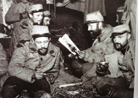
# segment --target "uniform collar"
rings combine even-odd
[[[105,25],[105,27],[103,27],[102,31],[101,29],[101,34],[97,37],[98,41],[104,41],[106,38],[111,36],[111,32],[112,28],[110,25]]]
[[[122,54],[125,55],[125,54],[129,49],[129,45],[127,44],[126,46],[121,49]]]
[[[33,26],[33,23],[31,19],[29,17],[28,19],[28,23]]]
[[[132,38],[130,38],[127,45],[125,47],[127,52],[130,48],[134,48],[130,46],[136,45],[135,44],[135,40]]]
[[[48,47],[48,51],[47,54],[49,54],[54,57],[55,55],[54,47],[53,46],[51,42],[50,42]],[[32,42],[29,43],[30,52],[33,53],[38,53],[36,47],[35,49],[35,44]]]

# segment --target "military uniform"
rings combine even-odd
[[[84,55],[84,60],[90,63],[95,62],[99,62],[104,60],[104,55],[110,54],[115,52],[115,50],[113,46],[112,41],[110,37],[111,36],[112,28],[110,25],[106,25],[105,29],[104,27],[101,33],[95,40],[91,47],[88,49],[84,50],[85,56]]]
[[[134,76],[135,70],[135,41],[132,37],[130,33],[131,32],[129,26],[126,24],[121,24],[123,25],[119,25],[113,28],[113,32],[112,34],[113,40],[115,36],[120,36],[118,35],[126,34],[128,42],[126,46],[122,49],[119,51],[123,54],[122,59],[119,60],[122,62],[118,62],[120,66],[122,66],[126,67],[127,70],[122,70],[124,76],[127,80],[130,85],[129,84],[129,88],[134,88],[134,78],[135,74]]]
[[[10,95],[10,98],[15,98],[15,96],[18,96],[23,90],[27,90],[29,92],[34,92],[34,93],[40,90],[42,90],[48,93],[51,93],[50,86],[51,81],[53,83],[58,76],[59,72],[60,51],[60,49],[52,44],[50,42],[47,54],[44,56],[40,56],[37,51],[34,47],[34,45],[28,42],[26,42],[24,46],[16,49],[14,50],[13,56],[9,65],[8,71],[10,75],[10,77],[6,80],[2,89],[2,93],[1,93],[3,98],[9,98]],[[41,79],[37,79],[33,78],[34,74],[37,72],[35,68],[39,69],[38,68],[42,70],[40,71],[46,75]]]
[[[16,49],[18,44],[21,40],[23,41],[30,40],[31,38],[31,36],[30,35],[33,24],[33,21],[28,17],[29,15],[25,18],[24,17],[23,19],[21,14],[25,12],[28,14],[29,14],[33,11],[35,10],[36,12],[40,10],[43,10],[43,6],[40,4],[32,4],[28,2],[23,3],[22,1],[21,3],[15,4],[13,4],[9,10],[6,15],[6,22],[9,23],[13,23],[12,38],[11,37],[10,51],[10,55],[12,55],[12,54],[15,49],[15,47]]]
[[[102,93],[107,90],[112,92],[112,96],[113,98],[122,97],[120,96],[127,98],[132,98],[133,96],[134,90],[133,92],[134,86],[134,80],[135,74],[134,76],[135,67],[134,62],[135,64],[135,40],[131,38],[130,29],[128,25],[126,24],[121,24],[123,25],[119,25],[113,28],[113,32],[111,37],[115,48],[119,52],[116,55],[111,58],[112,59],[118,64],[118,66],[119,70],[121,74],[120,76],[122,77],[111,78],[106,76],[106,77],[95,77],[97,78],[96,80],[94,76],[92,79],[92,84],[96,86],[93,87],[96,87],[100,95],[105,94],[107,97],[109,93],[110,92],[106,93],[108,94]],[[112,91],[108,89],[111,89],[112,87],[113,91]],[[108,81],[106,81],[106,78],[107,78]],[[116,61],[116,57],[117,55],[117,59]],[[113,69],[112,71],[114,71]],[[103,78],[103,82],[102,80]],[[95,80],[95,84],[94,82]]]
[[[23,41],[30,40],[31,40],[32,36],[31,38],[31,34],[33,26],[33,22],[28,18],[27,17],[26,21],[21,22],[21,24],[19,28],[18,29],[18,33],[19,31],[18,35],[19,39],[17,44],[19,44],[20,41],[25,40]]]
[[[128,45],[126,46],[126,50],[124,55],[122,59],[122,63],[119,63],[124,66],[129,70],[126,72],[122,71],[124,76],[127,80],[129,83],[129,88],[134,88],[134,84],[135,70],[135,41],[132,39],[130,39]]]
[[[12,24],[13,26],[13,28],[11,32],[12,36],[11,38],[10,49],[10,54],[11,56],[13,52],[16,47],[16,46],[18,43],[20,39],[20,35],[23,33],[19,31],[21,31],[21,27],[20,26],[22,21],[24,21],[27,19],[21,19],[21,13],[22,13],[29,10],[30,3],[29,2],[25,3],[21,2],[17,4],[15,3],[13,3],[9,9],[5,17],[5,20],[8,24]]]
[[[92,31],[92,27],[94,28],[94,24],[93,26],[90,25],[94,23],[97,24],[97,28],[98,26],[100,31],[101,29],[101,34],[98,36],[97,37],[93,43],[91,47],[83,51],[84,53],[84,55],[82,59],[88,63],[81,64],[77,62],[76,61],[74,65],[80,65],[79,67],[81,68],[83,73],[82,77],[81,77],[83,81],[86,81],[94,76],[96,76],[96,64],[98,64],[100,62],[108,62],[112,73],[111,77],[117,77],[118,75],[118,66],[117,68],[118,64],[114,61],[110,59],[114,56],[112,55],[116,55],[116,61],[117,63],[117,52],[114,48],[112,41],[111,37],[110,39],[113,30],[112,26],[111,26],[107,24],[105,24],[100,28],[101,23],[105,20],[104,19],[100,12],[99,11],[95,11],[97,12],[90,13],[86,15],[86,23],[88,23],[88,30]],[[111,70],[117,70],[114,72]]]
[[[35,72],[35,69],[39,67],[43,69],[41,71],[44,73],[50,72],[48,73],[53,72],[53,74],[55,77],[56,78],[58,74],[59,70],[60,51],[59,48],[50,43],[49,45],[48,52],[45,56],[40,56],[32,43],[28,43],[28,41],[24,46],[17,49],[15,51],[12,58],[8,69],[11,76],[15,76],[23,80],[31,83],[35,81],[32,81],[32,77]]]
[[[49,30],[47,26],[33,26],[32,31],[32,36],[34,39],[33,41],[27,42],[23,44],[18,48],[16,48],[9,64],[8,71],[11,76],[6,80],[4,84],[2,89],[2,93],[1,93],[3,98],[14,98],[20,94],[23,90],[28,90],[28,92],[36,92],[40,90],[42,90],[48,93],[50,93],[50,84],[54,82],[57,77],[59,73],[60,57],[60,49],[54,45],[50,42],[50,34]],[[41,51],[42,50],[41,54],[39,51],[40,50]],[[44,50],[45,52],[42,51]]]
[[[117,54],[118,54],[116,50],[114,48],[112,41],[110,37],[112,33],[112,27],[110,25],[106,25],[105,29],[104,27],[102,31],[102,32],[97,38],[92,45],[93,46],[85,50],[84,51],[84,56],[83,61],[84,59],[87,63],[82,64],[76,61],[73,61],[74,66],[77,68],[81,68],[83,73],[82,80],[87,81],[85,80],[92,78],[90,77],[96,76],[96,65],[97,63],[105,61],[105,62],[109,62],[110,70],[112,73],[111,77],[116,77],[122,74],[118,73],[119,69],[118,71],[118,64],[114,62],[118,62],[117,61]],[[112,59],[111,61],[112,57],[114,57],[114,61]],[[113,71],[114,69],[114,73]]]
[[[9,76],[7,72],[8,72],[8,64],[7,57],[2,45],[0,43],[0,91],[2,87],[3,85],[3,84],[8,77]]]
[[[37,26],[33,26],[31,34],[32,34],[32,36],[33,40],[20,45],[20,47],[16,48],[9,64],[8,71],[11,76],[6,81],[2,89],[2,97],[5,98],[14,98],[24,90],[28,90],[28,92],[34,92],[34,93],[40,90],[42,90],[48,93],[52,92],[51,91],[51,84],[53,84],[57,78],[60,80],[55,83],[62,81],[65,75],[66,76],[65,80],[67,81],[70,80],[70,79],[68,79],[70,75],[65,73],[64,70],[60,70],[60,65],[64,63],[62,63],[61,64],[61,59],[63,61],[61,57],[61,52],[59,48],[51,43],[50,41],[50,37],[51,35],[47,26],[43,26],[35,25]],[[71,80],[72,80],[77,78],[71,77]],[[40,52],[41,50],[43,51],[44,49],[44,52]],[[61,75],[61,77],[57,77],[60,75]]]

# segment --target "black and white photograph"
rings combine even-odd
[[[138,98],[138,87],[137,83],[138,79],[138,59],[137,61],[138,55],[138,40],[137,19],[138,15],[137,10],[137,0],[0,0],[0,98]]]

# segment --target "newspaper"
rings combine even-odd
[[[74,55],[77,55],[75,54],[79,53],[80,50],[78,48],[74,43],[69,37],[67,34],[65,34],[57,40],[65,47]]]

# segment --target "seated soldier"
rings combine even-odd
[[[83,51],[80,51],[80,53],[78,53],[78,57],[82,60],[83,60],[87,63],[80,63],[79,60],[74,60],[72,65],[75,69],[79,69],[82,70],[83,74],[81,78],[83,81],[87,81],[88,80],[94,76],[95,76],[96,65],[97,63],[105,61],[105,56],[108,55],[112,54],[117,51],[114,49],[112,41],[110,37],[112,33],[112,27],[110,25],[102,23],[104,22],[104,18],[103,17],[99,11],[95,11],[97,12],[90,13],[86,15],[86,22],[88,26],[88,30],[90,33],[90,34],[92,37],[95,36],[95,39],[91,47]]]
[[[114,43],[114,48],[118,51],[119,51],[123,54],[122,59],[117,60],[120,62],[118,62],[120,66],[119,67],[122,71],[125,78],[126,78],[129,85],[129,88],[133,89],[134,87],[134,78],[135,74],[134,76],[135,70],[135,41],[131,36],[131,32],[129,26],[126,24],[121,24],[123,25],[119,25],[113,28],[113,32],[111,38],[112,36],[113,45]]]
[[[3,88],[2,89],[2,98],[14,98],[20,94],[24,89],[28,90],[28,92],[36,92],[40,90],[44,91],[47,94],[51,92],[50,87],[50,83],[53,83],[56,78],[57,78],[59,71],[60,53],[60,49],[54,45],[50,42],[50,35],[51,37],[49,30],[47,26],[33,26],[32,35],[33,39],[31,40],[33,41],[27,42],[20,47],[15,50],[11,60],[9,66],[8,70],[11,77],[8,78],[4,84]],[[50,77],[48,76],[52,77],[50,79],[45,77]]]
[[[11,57],[14,50],[15,49],[18,42],[20,38],[20,35],[23,33],[19,33],[22,31],[20,29],[18,33],[18,30],[22,21],[25,21],[28,17],[28,12],[29,8],[33,1],[34,0],[20,0],[20,3],[19,0],[18,1],[19,3],[16,2],[16,0],[10,0],[14,2],[12,4],[5,16],[5,20],[7,24],[13,25],[13,28],[11,32],[12,36],[11,38],[10,49],[10,55]]]
[[[121,24],[123,25],[119,25],[113,28],[113,32],[111,36],[114,47],[119,53],[117,53],[117,61],[116,59],[115,61],[116,57],[114,56],[110,59],[113,59],[117,64],[118,62],[118,67],[122,74],[120,77],[109,77],[106,75],[103,77],[96,76],[91,79],[91,83],[96,90],[97,90],[98,94],[105,97],[106,96],[112,96],[111,98],[133,98],[134,80],[135,74],[134,76],[135,67],[134,62],[135,64],[135,42],[133,38],[132,39],[131,34],[129,26],[126,24]],[[99,70],[105,69],[106,66],[99,65],[97,68],[97,70],[101,69]]]
[[[23,42],[30,40],[32,38],[31,35],[31,31],[33,26],[36,25],[40,25],[42,21],[43,17],[43,8],[42,4],[34,4],[30,5],[28,13],[28,17],[24,22],[23,20],[18,28],[17,29],[17,33],[19,34],[14,34],[17,36],[18,40],[17,44],[16,45],[21,42],[21,43],[25,43]]]
[[[79,80],[79,79],[64,72],[63,67],[63,66],[60,67],[59,65],[63,64],[63,61],[61,57],[61,52],[59,48],[51,43],[51,35],[47,26],[41,26],[35,25],[37,26],[33,26],[32,31],[32,37],[33,39],[29,42],[24,43],[24,44],[15,50],[11,60],[9,66],[8,70],[11,77],[8,78],[4,84],[3,88],[2,89],[2,98],[14,98],[19,95],[20,95],[23,90],[28,90],[28,92],[33,92],[29,94],[35,93],[34,94],[40,91],[45,93],[41,95],[45,95],[50,96],[49,93],[52,92],[52,88],[53,88],[57,87],[55,85],[65,83],[74,82]],[[55,86],[53,87],[50,85],[54,83],[56,84],[52,86]],[[62,68],[61,69],[61,70],[58,69]]]

